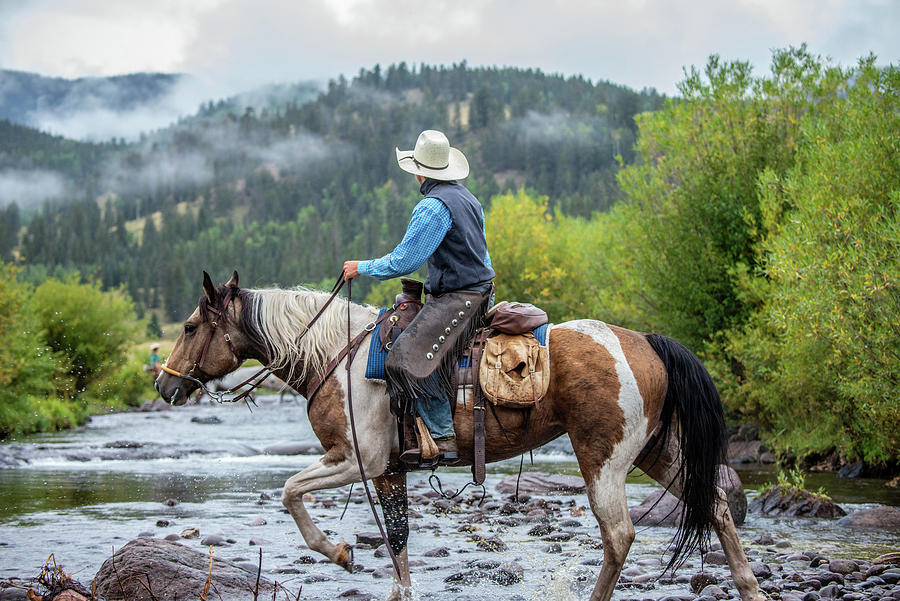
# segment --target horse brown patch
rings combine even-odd
[[[564,328],[556,328],[551,331],[551,380],[548,395],[552,397],[554,408],[568,431],[584,478],[588,483],[596,476],[612,454],[614,449],[624,438],[625,415],[619,403],[621,385],[615,369],[615,359],[605,347],[586,334]]]
[[[343,403],[344,393],[336,377],[331,376],[322,385],[309,409],[309,421],[315,434],[325,450],[325,454],[321,460],[322,464],[327,466],[336,464],[346,460],[351,454],[351,445],[347,434],[349,426]]]
[[[648,420],[648,436],[656,426],[665,400],[667,386],[667,374],[663,363],[647,342],[644,334],[639,333],[616,326],[608,325],[619,340],[626,358],[636,380],[643,402],[645,416]]]

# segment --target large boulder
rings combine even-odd
[[[900,508],[896,507],[882,506],[872,507],[874,508],[863,509],[855,512],[840,519],[838,525],[854,528],[875,528],[883,530],[887,530],[896,531],[900,530]]]
[[[585,492],[585,483],[582,477],[560,475],[538,472],[523,472],[519,481],[518,492],[524,495],[563,494],[579,494]],[[511,475],[503,478],[497,486],[498,491],[505,494],[512,494],[516,492],[517,475]]]
[[[640,505],[633,507],[629,510],[632,521],[635,525],[648,526],[679,526],[681,519],[682,507],[679,499],[662,488],[648,495]],[[735,470],[725,465],[719,465],[718,485],[725,491],[733,521],[738,526],[742,525],[746,516],[747,508],[747,502],[740,478]]]
[[[834,518],[847,515],[845,511],[828,497],[790,486],[773,485],[761,492],[761,494],[750,503],[750,510],[759,512],[763,515],[772,517],[783,516],[817,517]]]
[[[172,541],[147,537],[131,540],[104,562],[95,577],[95,592],[98,597],[112,601],[122,599],[141,601],[151,601],[165,599],[196,599],[203,590],[210,572],[210,558],[208,550],[199,551]],[[256,583],[257,574],[246,570],[231,562],[213,556],[210,590],[214,590],[224,599],[245,599]],[[260,578],[259,592],[271,595],[273,589],[270,581]]]

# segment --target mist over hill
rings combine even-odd
[[[308,83],[280,84],[224,99],[205,99],[192,114],[131,140],[76,141],[0,120],[0,231],[15,232],[0,245],[0,253],[26,263],[35,280],[69,269],[97,275],[106,286],[125,285],[142,309],[160,307],[172,318],[180,317],[194,295],[198,270],[229,271],[236,266],[255,284],[311,282],[327,279],[347,256],[368,257],[383,253],[400,239],[419,191],[395,165],[394,146],[411,148],[420,130],[442,129],[467,156],[473,171],[466,183],[486,204],[495,193],[524,186],[551,197],[552,207],[573,215],[586,215],[609,208],[620,197],[615,177],[620,161],[632,162],[636,113],[659,108],[665,99],[653,90],[636,91],[615,84],[512,68],[471,68],[466,65],[410,67],[403,63],[361,71],[354,79],[336,78],[323,87]],[[131,79],[162,97],[183,79]],[[114,93],[107,104],[130,112],[142,95]],[[17,114],[24,115],[36,100],[21,101]],[[162,265],[158,249],[165,248],[168,259]]]

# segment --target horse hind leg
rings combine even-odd
[[[323,554],[336,564],[352,572],[352,564],[349,545],[342,541],[336,545],[330,542],[324,533],[316,526],[306,509],[303,499],[304,494],[313,491],[340,487],[360,480],[358,468],[352,457],[338,463],[329,465],[324,464],[321,459],[287,480],[283,489],[282,502],[294,519],[307,546],[312,550]]]
[[[603,564],[591,596],[590,601],[608,601],[612,595],[624,565],[628,553],[635,537],[635,531],[628,512],[625,490],[625,471],[616,472],[610,466],[606,466],[596,475],[588,480],[586,489],[591,508],[600,527],[603,546]]]
[[[745,554],[728,506],[727,498],[721,487],[717,486],[713,527],[722,545],[735,584],[743,601],[761,601],[766,598],[759,592],[757,579],[752,572]],[[679,474],[680,452],[678,440],[674,436],[669,436],[665,449],[646,450],[642,452],[635,464],[640,469],[659,483],[680,499],[682,495],[682,480]]]

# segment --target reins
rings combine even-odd
[[[225,296],[221,312],[207,302],[206,309],[213,313],[216,317],[210,321],[211,327],[209,334],[203,346],[200,357],[194,364],[189,372],[183,373],[162,364],[161,369],[171,375],[194,383],[207,395],[217,403],[232,403],[244,400],[253,401],[250,397],[251,393],[260,386],[275,371],[267,366],[263,367],[241,383],[225,391],[212,391],[200,380],[194,375],[195,371],[202,371],[202,364],[219,324],[221,318],[223,334],[236,362],[240,362],[237,353],[227,329],[227,310],[233,299],[232,291],[230,287]],[[297,343],[306,335],[335,299],[345,282],[342,274],[333,286],[329,297],[319,311],[306,325],[304,331],[297,337]],[[232,398],[226,396],[241,391],[238,395]],[[249,389],[240,390],[249,384]]]
[[[402,580],[399,564],[391,545],[381,520],[376,510],[359,450],[359,447],[353,409],[351,379],[351,363],[348,359],[346,365],[348,410],[354,449],[361,478],[372,513],[392,562],[398,580]],[[350,333],[351,280],[347,280],[347,347],[351,346]]]

